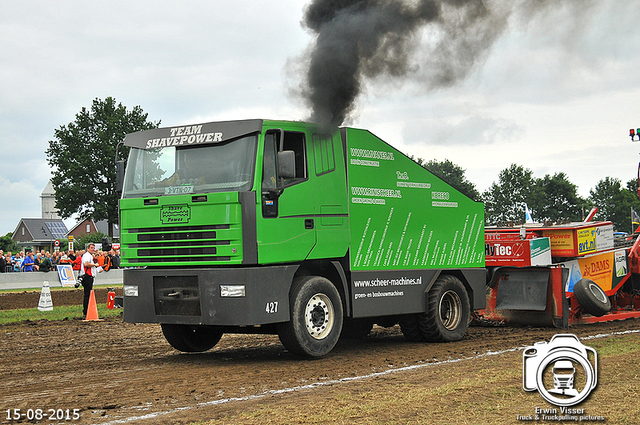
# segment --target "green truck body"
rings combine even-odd
[[[124,321],[160,323],[169,343],[183,351],[203,351],[213,346],[224,332],[275,332],[290,351],[307,356],[320,356],[329,352],[341,334],[365,332],[375,323],[388,326],[399,322],[408,339],[459,339],[467,328],[470,311],[485,307],[484,214],[482,203],[474,202],[368,131],[346,127],[328,133],[312,123],[260,120],[244,120],[162,128],[126,135],[125,144],[131,147],[120,203],[121,254],[124,271]]]

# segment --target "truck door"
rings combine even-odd
[[[304,132],[270,130],[265,135],[263,159],[261,205],[258,209],[257,216],[258,260],[260,264],[299,261],[305,259],[316,243],[314,191],[309,187],[309,180],[306,137]],[[284,157],[293,157],[293,170],[283,174]]]

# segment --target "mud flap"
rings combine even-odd
[[[522,268],[518,269],[506,268],[498,270],[498,283],[495,309],[525,310],[544,311],[547,306],[547,295],[550,270],[547,268]]]
[[[491,319],[497,319],[516,324],[539,326],[551,326],[564,329],[568,328],[569,309],[566,299],[563,282],[568,270],[560,267],[530,267],[516,268],[506,267],[496,269],[489,285],[490,287],[488,307],[484,314]]]

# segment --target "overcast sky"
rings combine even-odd
[[[301,68],[300,58],[314,38],[301,24],[307,0],[180,1],[3,1],[0,19],[0,236],[13,231],[21,217],[41,217],[40,195],[51,175],[44,153],[57,127],[71,123],[82,107],[89,107],[94,99],[111,96],[128,108],[140,105],[152,121],[161,120],[163,126],[231,119],[260,118],[301,120],[310,113],[289,91],[301,80],[294,70]],[[429,90],[416,78],[368,81],[356,104],[356,112],[349,125],[367,129],[405,153],[428,160],[450,160],[466,170],[466,176],[482,192],[498,179],[499,172],[514,163],[533,170],[535,178],[564,171],[585,198],[600,179],[611,176],[625,183],[636,176],[640,150],[640,143],[632,143],[627,133],[630,127],[640,127],[640,44],[640,1],[554,1],[548,9],[529,14],[519,2],[504,1],[521,6],[507,17],[505,29],[470,73],[453,87]],[[424,51],[429,51],[428,27],[423,38]]]

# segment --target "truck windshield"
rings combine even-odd
[[[253,183],[254,164],[257,141],[257,135],[252,135],[224,143],[193,146],[174,146],[150,149],[131,148],[126,170],[123,197],[128,198],[197,193],[240,191],[250,190]]]

